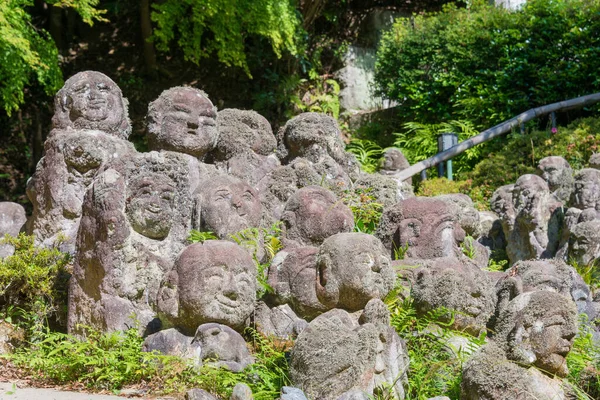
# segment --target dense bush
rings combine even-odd
[[[483,1],[472,1],[470,7],[463,8],[448,4],[441,13],[425,14],[397,20],[393,29],[383,37],[378,53],[375,79],[380,94],[401,104],[397,111],[405,120],[430,123],[460,119],[472,122],[478,128],[487,128],[534,107],[600,91],[600,78],[596,75],[600,65],[600,2],[585,0],[529,0],[521,11],[510,11],[492,6]]]

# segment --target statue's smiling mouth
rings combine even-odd
[[[153,214],[157,214],[161,212],[161,207],[154,205],[150,205],[146,207],[146,211],[147,211]]]
[[[234,300],[222,295],[217,295],[216,299],[220,306],[223,306],[229,309],[234,309],[238,307],[239,305],[238,301]]]
[[[95,99],[89,101],[89,107],[92,108],[97,109],[102,107],[106,105],[107,103],[107,101],[103,99]]]

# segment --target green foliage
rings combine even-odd
[[[443,395],[453,398],[459,398],[462,375],[462,364],[467,358],[467,353],[471,353],[484,343],[484,337],[477,338],[469,336],[465,336],[468,340],[467,351],[449,351],[447,343],[448,339],[457,335],[464,336],[464,333],[454,331],[449,328],[453,321],[453,317],[448,323],[439,322],[447,319],[449,311],[443,308],[431,311],[424,316],[418,316],[411,297],[401,301],[397,296],[388,296],[385,300],[391,313],[391,324],[402,338],[406,341],[410,362],[408,374],[408,384],[406,388],[406,400],[414,399],[423,400],[433,397]]]
[[[339,83],[333,79],[326,79],[317,75],[315,71],[309,71],[309,75],[315,75],[311,80],[304,79],[300,79],[296,91],[303,94],[301,98],[297,95],[292,95],[291,100],[296,107],[301,112],[315,112],[327,114],[336,119],[339,119],[340,109],[339,96],[340,88]]]
[[[384,150],[380,145],[370,140],[362,139],[352,139],[345,149],[356,156],[357,160],[361,165],[362,170],[368,173],[374,173],[379,169],[381,157],[383,156]]]
[[[474,238],[470,236],[466,236],[464,241],[463,242],[460,247],[463,254],[470,259],[474,260],[476,253],[476,249],[474,245]]]
[[[586,315],[581,314],[579,324],[579,331],[574,341],[572,349],[566,358],[569,374],[566,379],[570,384],[576,394],[578,399],[596,399],[600,397],[600,347],[596,341],[594,341],[592,334],[592,329],[588,323]]]
[[[34,313],[29,321],[38,326],[51,315],[60,318],[65,312],[67,301],[68,276],[67,267],[70,261],[70,255],[60,252],[56,247],[50,248],[38,248],[34,246],[34,237],[19,233],[17,238],[6,235],[0,242],[14,246],[15,250],[13,255],[0,260],[0,304],[11,306],[6,309],[0,310],[7,314],[15,314],[18,306],[19,314]]]
[[[156,25],[153,35],[154,42],[159,50],[168,51],[174,41],[183,52],[185,59],[197,64],[203,59],[216,54],[219,61],[228,66],[240,67],[250,76],[246,55],[246,43],[253,38],[265,38],[269,41],[276,56],[281,57],[283,50],[296,55],[299,28],[300,22],[292,2],[273,0],[226,0],[222,1],[198,0],[168,0],[164,2],[154,3],[151,17]]]
[[[520,11],[512,11],[483,2],[471,2],[471,7],[460,8],[452,4],[445,6],[442,12],[417,15],[397,20],[392,30],[383,36],[378,53],[375,80],[380,94],[400,102],[398,110],[401,118],[407,121],[436,122],[458,119],[471,121],[475,127],[485,129],[531,108],[600,91],[600,82],[595,73],[599,68],[600,37],[596,34],[600,29],[600,2],[584,0],[529,0]]]
[[[595,259],[590,265],[580,264],[574,259],[569,259],[568,264],[575,268],[577,272],[582,278],[587,285],[593,290],[600,287],[600,268],[598,268],[598,263]]]
[[[281,386],[289,384],[287,361],[284,352],[273,343],[249,328],[246,332],[250,339],[256,362],[240,373],[234,373],[228,370],[208,365],[196,368],[190,362],[177,357],[141,352],[143,339],[139,335],[137,329],[131,329],[125,332],[101,333],[92,329],[86,329],[86,338],[82,339],[61,333],[46,331],[42,340],[30,347],[18,349],[10,358],[13,363],[28,372],[36,379],[46,382],[62,384],[76,381],[91,389],[118,390],[129,384],[143,385],[158,393],[182,392],[193,387],[200,387],[224,398],[229,397],[236,383],[243,382],[251,386],[255,399],[270,399],[278,397]]]
[[[355,226],[354,227],[354,231],[372,234],[374,233],[380,220],[383,209],[383,205],[377,202],[374,196],[370,193],[372,189],[354,188],[356,189],[349,189],[344,191],[341,201],[349,207],[353,213]]]
[[[4,109],[9,115],[18,108],[24,101],[24,90],[26,86],[37,84],[49,95],[53,95],[62,85],[62,74],[60,70],[58,52],[54,43],[48,33],[33,26],[31,15],[27,12],[27,8],[33,5],[33,0],[3,0],[0,4],[0,108]],[[91,25],[94,20],[102,20],[102,11],[94,8],[100,0],[55,0],[47,2],[59,7],[72,8],[79,13],[86,23]]]
[[[574,169],[580,169],[586,167],[591,154],[600,148],[600,118],[583,118],[573,122],[566,127],[558,127],[556,134],[545,130],[535,130],[525,134],[514,132],[506,137],[497,139],[490,146],[491,151],[480,163],[476,165],[473,171],[466,174],[467,178],[472,179],[472,185],[479,188],[483,200],[488,203],[494,190],[500,186],[514,183],[521,175],[535,172],[536,166],[540,159],[551,155],[564,157]]]
[[[189,243],[203,243],[204,241],[211,240],[217,240],[219,239],[214,233],[209,231],[207,232],[201,232],[197,230],[194,229],[190,231],[190,232],[187,239]]]
[[[480,210],[489,210],[489,196],[485,190],[481,187],[473,185],[473,181],[471,179],[463,180],[455,180],[451,181],[444,177],[440,178],[434,178],[423,181],[421,181],[417,190],[416,194],[420,196],[433,197],[444,194],[460,193],[468,195],[473,201],[476,208]]]

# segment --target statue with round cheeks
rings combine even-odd
[[[423,314],[440,307],[444,307],[455,312],[453,328],[476,335],[485,330],[487,322],[493,313],[496,299],[492,282],[486,273],[473,264],[454,258],[437,258],[429,265],[420,268],[416,271],[412,289],[412,293],[418,312]]]
[[[575,178],[574,191],[572,195],[571,202],[572,206],[581,210],[584,210],[589,208],[596,209],[600,208],[599,201],[600,203],[600,170],[589,168],[584,168],[575,174]]]
[[[307,186],[294,193],[287,202],[281,218],[284,224],[284,242],[287,246],[292,241],[300,245],[319,245],[327,238],[337,233],[351,231],[354,225],[354,220],[352,212],[348,207],[338,200],[332,192],[319,186]]]
[[[600,219],[595,219],[595,220],[580,222],[575,225],[571,230],[569,240],[569,257],[577,261],[579,265],[591,266],[600,256]]]
[[[123,139],[127,138],[131,132],[131,126],[128,117],[128,103],[118,86],[107,76],[97,71],[83,71],[69,78],[55,96],[55,113],[52,120],[54,129],[89,129],[98,130]]]
[[[176,192],[176,185],[170,178],[162,174],[142,172],[129,181],[126,205],[126,213],[133,229],[140,234],[152,239],[162,240],[168,236],[174,216],[174,207]]]
[[[200,324],[214,322],[226,325],[236,329],[242,329],[253,311],[256,297],[256,267],[249,253],[237,244],[226,241],[211,241],[189,245],[179,256],[172,271],[168,273],[160,288],[158,298],[158,308],[161,319],[167,326],[173,325],[187,334],[192,334]]]
[[[220,175],[208,179],[199,185],[195,194],[196,200],[196,216],[195,227],[201,231],[214,233],[221,239],[227,239],[230,235],[247,228],[260,226],[262,214],[262,206],[257,191],[245,182],[232,176]]]
[[[545,291],[535,291],[521,294],[514,298],[502,312],[496,325],[496,332],[494,339],[505,351],[509,360],[513,360],[524,366],[534,366],[547,374],[565,377],[568,373],[566,357],[572,347],[574,338],[577,332],[577,313],[575,305],[571,300],[557,293]]]
[[[150,150],[168,150],[188,154],[201,159],[216,146],[218,135],[216,120],[216,109],[203,91],[189,87],[175,87],[165,91],[153,102],[149,106],[147,121],[147,133]]]
[[[543,205],[543,199],[549,195],[548,185],[541,177],[531,174],[527,174],[520,177],[515,184],[513,191],[513,202],[517,217],[524,217],[535,218]]]
[[[317,259],[317,268],[316,291],[319,301],[328,308],[340,308],[353,312],[364,308],[368,301],[375,298],[382,299],[392,290],[395,282],[395,274],[391,266],[390,260],[381,242],[372,235],[361,233],[339,233],[328,238],[321,245]]]
[[[206,361],[218,367],[224,367],[234,372],[240,372],[248,365],[253,363],[254,361],[242,336],[228,326],[216,323],[207,323],[199,326],[196,332],[193,342],[198,344],[201,350],[200,356],[202,361]]]
[[[410,165],[406,158],[400,150],[396,148],[389,148],[385,150],[382,160],[381,165],[382,171],[394,172],[398,172],[410,167]]]
[[[560,202],[567,203],[573,190],[574,179],[573,176],[573,171],[570,165],[563,157],[555,156],[550,156],[539,160],[537,172],[548,184],[550,190]]]

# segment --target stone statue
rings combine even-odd
[[[556,198],[556,199],[564,204],[567,204],[573,191],[574,184],[573,171],[570,165],[563,157],[555,156],[549,156],[540,160],[538,164],[537,172],[548,184],[550,191]]]
[[[370,299],[382,299],[393,289],[395,281],[395,274],[390,264],[390,260],[381,242],[374,236],[362,233],[339,233],[328,238],[321,245],[317,259],[317,280],[316,293],[319,301],[328,308],[341,308],[352,312],[362,309]]]
[[[403,154],[400,149],[394,148],[389,148],[385,150],[381,163],[381,167],[378,173],[384,175],[390,176],[395,178],[400,172],[410,167],[410,164],[406,158]],[[398,186],[408,186],[412,187],[412,177],[404,180],[405,181],[400,181],[396,179]]]
[[[514,298],[503,311],[496,326],[496,334],[493,341],[485,346],[468,361],[463,369],[461,399],[556,399],[566,399],[567,395],[560,380],[555,379],[551,376],[565,377],[568,373],[567,364],[565,358],[571,349],[577,330],[577,315],[575,306],[572,301],[557,293],[545,291],[535,291],[522,294]]]
[[[132,130],[128,116],[128,103],[118,86],[108,77],[100,72],[92,71],[83,71],[69,78],[55,96],[55,113],[52,120],[54,130],[96,130],[121,139],[127,139]]]
[[[589,168],[585,168],[575,174],[575,178],[574,191],[571,198],[571,206],[581,210],[592,209],[600,212],[600,170]]]
[[[592,266],[600,256],[600,220],[595,219],[590,221],[584,221],[577,223],[574,227],[570,229],[569,248],[568,255],[569,259],[574,259],[580,266]]]
[[[381,204],[385,207],[393,205],[400,201],[414,196],[412,185],[397,181],[393,176],[378,174],[374,174],[362,173],[354,183],[354,189],[362,189],[367,196],[372,196],[377,203]]]
[[[352,212],[348,207],[338,200],[332,192],[319,186],[308,186],[299,190],[291,196],[286,204],[281,220],[284,224],[283,241],[285,246],[292,246],[305,245],[318,246],[327,238],[337,233],[351,231],[354,226],[354,220]]]
[[[456,256],[461,253],[458,244],[464,240],[465,234],[458,222],[458,216],[453,214],[451,208],[443,201],[435,198],[413,197],[402,201],[390,207],[384,209],[376,234],[381,240],[394,260],[400,251],[404,251],[404,257],[419,259],[430,259],[440,257]]]
[[[231,176],[220,175],[210,178],[201,183],[195,193],[196,203],[194,228],[204,232],[212,232],[221,239],[228,239],[230,235],[251,227],[257,227],[261,226],[262,206],[257,191],[245,182]]]
[[[171,268],[175,259],[184,247],[191,225],[192,202],[187,159],[180,153],[142,153],[122,166],[121,172],[110,168],[98,176],[86,194],[83,207],[72,277],[70,281],[68,327],[70,332],[81,332],[79,324],[91,326],[102,331],[124,330],[138,322],[141,330],[150,333],[158,329],[155,310],[159,286],[163,277]]]
[[[174,87],[162,92],[160,96],[153,102],[149,106],[147,118],[147,133],[148,143],[151,150],[168,150],[188,154],[202,160],[208,152],[214,149],[218,138],[218,133],[216,120],[217,114],[216,109],[203,91],[189,87]]]
[[[11,202],[0,202],[0,241],[6,235],[17,237],[19,234],[27,219],[24,207],[17,203]],[[15,252],[13,246],[6,244],[0,244],[0,259],[11,255]]]
[[[444,307],[455,312],[452,329],[463,331],[476,336],[486,329],[486,324],[494,312],[496,299],[493,283],[487,274],[475,265],[455,258],[437,258],[430,265],[419,268],[414,274],[412,293],[417,311],[423,315],[440,307]],[[447,315],[448,319],[442,322],[449,322],[451,316]]]
[[[547,183],[539,176],[527,174],[520,177],[515,184],[513,191],[513,205],[515,212],[515,220],[514,225],[507,235],[507,254],[511,263],[521,260],[540,258],[553,258],[557,251],[559,246],[564,215],[562,205],[551,197]]]
[[[254,303],[256,296],[256,267],[248,252],[236,244],[228,241],[207,241],[188,246],[178,258],[173,269],[168,273],[161,285],[158,297],[158,312],[164,326],[174,326],[180,329],[186,334],[193,334],[199,325],[210,322],[224,324],[238,330],[243,329],[254,308]]]
[[[200,358],[204,362],[220,367],[224,367],[234,372],[240,372],[248,365],[252,364],[254,361],[242,336],[231,328],[225,325],[214,323],[207,323],[199,326],[195,332],[194,342],[198,344],[201,350]]]

